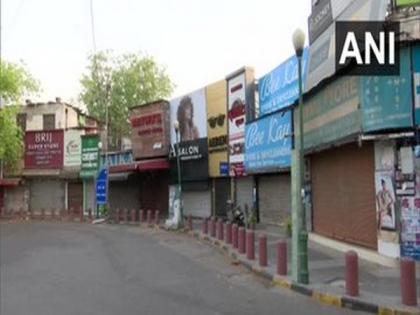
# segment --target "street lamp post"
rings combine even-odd
[[[304,182],[304,151],[303,106],[302,58],[305,41],[305,35],[302,30],[298,29],[293,33],[293,43],[298,63],[299,99],[296,121],[299,127],[294,129],[295,131],[292,170],[292,223],[292,269],[292,275],[295,281],[304,284],[309,284],[308,257],[308,235],[306,229],[306,220],[304,204],[304,200],[305,194],[303,186]],[[298,139],[296,136],[297,130],[299,134]]]
[[[174,126],[176,138],[176,151],[175,151],[177,162],[177,166],[178,186],[178,192],[180,211],[180,219],[179,226],[183,227],[183,219],[184,221],[183,214],[183,209],[182,192],[181,171],[180,155],[179,146],[180,141],[179,140],[179,123],[176,119],[176,121],[174,121]]]

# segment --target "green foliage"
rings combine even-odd
[[[17,64],[1,60],[0,63],[0,95],[3,105],[16,105],[22,102],[22,98],[31,94],[39,90],[39,82],[35,80],[23,64]]]
[[[80,98],[86,105],[90,114],[105,122],[106,118],[105,109],[107,103],[109,107],[109,135],[111,139],[111,144],[117,145],[122,136],[127,136],[130,132],[130,126],[128,121],[129,115],[129,108],[159,99],[169,97],[173,90],[174,86],[166,73],[166,69],[158,64],[152,57],[135,54],[127,54],[119,56],[115,56],[110,51],[106,51],[95,54],[89,57],[89,65],[81,80],[82,90]]]
[[[19,110],[18,106],[7,106],[0,109],[0,158],[4,163],[6,167],[12,170],[16,169],[21,158],[23,150],[23,134],[21,130],[16,123],[16,116]]]
[[[23,103],[23,98],[39,90],[39,84],[22,64],[16,64],[1,60],[0,63],[0,124],[0,160],[4,162],[7,169],[14,170],[17,168],[21,160],[23,149],[23,134],[16,122],[16,116],[20,110],[18,104]]]

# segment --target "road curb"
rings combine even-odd
[[[311,298],[319,303],[326,305],[371,313],[381,315],[420,315],[420,310],[413,308],[404,309],[391,307],[374,303],[357,298],[353,298],[345,295],[341,295],[333,294],[314,289],[307,285],[304,285],[293,282],[290,278],[271,274],[266,268],[258,266],[258,264],[254,261],[248,261],[244,255],[239,254],[233,249],[222,241],[213,238],[207,235],[204,235],[200,232],[194,231],[189,233],[189,235],[199,240],[203,240],[220,249],[228,255],[232,259],[238,262],[244,267],[256,275],[269,281],[275,286],[288,289]]]

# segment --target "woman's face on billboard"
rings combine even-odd
[[[192,120],[192,111],[190,106],[186,106],[184,112],[184,118],[189,121],[190,120]]]

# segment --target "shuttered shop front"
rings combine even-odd
[[[52,210],[50,209],[55,209],[55,211],[60,211],[64,209],[65,203],[65,182],[61,180],[51,179],[31,179],[30,182],[30,211],[34,213],[40,213],[41,209],[45,209],[48,214]]]
[[[290,175],[288,172],[287,174],[265,175],[258,176],[258,201],[260,221],[261,223],[274,224],[282,224],[286,218],[290,215],[291,204]]]
[[[252,176],[245,176],[247,177],[242,177],[236,178],[236,205],[241,207],[241,210],[244,210],[246,204],[248,207],[248,209],[252,209],[253,205],[253,197],[254,181]]]
[[[208,181],[202,181],[200,182],[195,182],[183,183],[183,190],[182,195],[184,214],[186,216],[190,215],[194,217],[211,217],[211,190]]]
[[[325,236],[346,242],[364,246],[373,249],[377,249],[374,167],[374,151],[372,143],[364,143],[360,149],[356,143],[352,143],[336,148],[324,151],[311,156],[311,169],[313,200],[313,227],[315,232]]]

